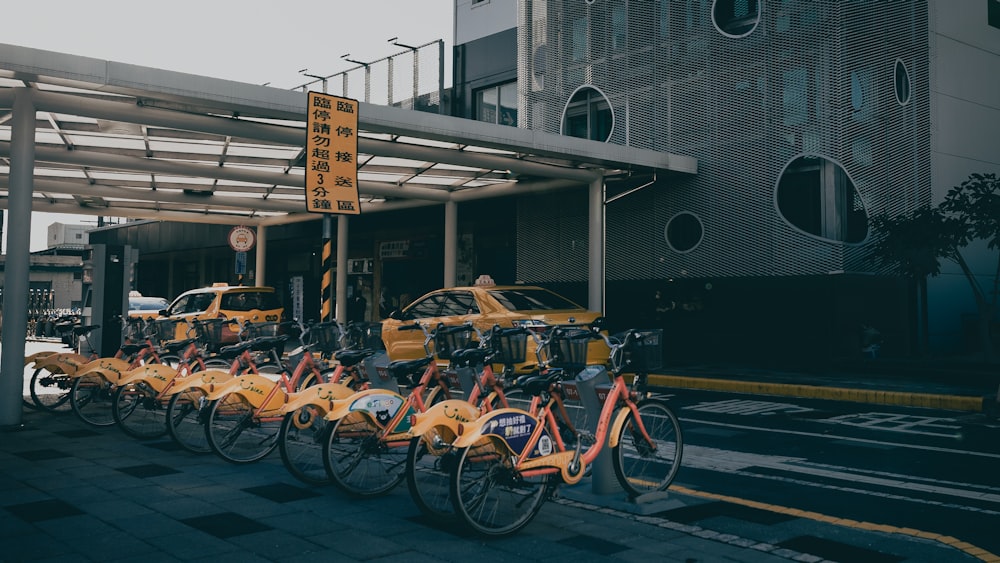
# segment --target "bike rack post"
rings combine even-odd
[[[581,402],[587,415],[588,429],[592,434],[596,435],[597,425],[603,407],[603,403],[598,394],[598,386],[600,382],[607,382],[607,370],[602,366],[588,366],[575,377],[575,379]],[[610,448],[604,447],[592,464],[591,482],[592,490],[595,494],[610,494],[622,491],[614,473]]]

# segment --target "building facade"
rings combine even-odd
[[[911,354],[928,333],[933,352],[962,352],[967,322],[961,311],[975,312],[970,293],[957,269],[931,280],[927,304],[920,302],[911,283],[883,275],[868,258],[869,218],[882,214],[894,215],[936,202],[971,173],[1000,170],[1000,152],[993,132],[1000,116],[996,92],[1000,90],[1000,35],[987,16],[995,1],[903,2],[708,0],[641,1],[525,0],[517,3],[518,126],[697,157],[700,173],[683,183],[653,178],[620,182],[623,188],[646,187],[607,205],[607,315],[632,322],[663,322],[682,351],[694,356],[835,357],[855,355],[863,324],[883,332],[886,353]],[[529,282],[572,283],[586,279],[586,195],[569,193],[522,200],[518,204],[518,278]],[[458,3],[457,12],[497,9],[509,2]],[[658,289],[674,306],[669,312],[649,313]],[[490,107],[473,103],[474,118],[489,119]],[[973,259],[984,276],[992,275],[986,255]],[[503,91],[507,84],[481,85],[477,92]]]

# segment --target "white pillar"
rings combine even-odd
[[[8,243],[5,265],[2,322],[4,333],[0,350],[3,360],[0,364],[0,428],[17,427],[22,423],[23,365],[27,327],[27,307],[29,288],[30,260],[30,240],[35,150],[36,113],[29,89],[17,88],[13,100],[13,107],[8,197],[9,223],[7,227]]]
[[[348,215],[338,215],[337,232],[337,248],[336,263],[337,265],[335,314],[337,322],[345,325],[347,321],[347,307],[348,303],[347,299],[348,259]]]
[[[605,273],[605,207],[604,203],[605,195],[605,186],[602,170],[601,175],[590,182],[589,189],[589,237],[588,241],[589,259],[588,282],[589,289],[588,298],[588,309],[604,313]]]
[[[444,243],[444,272],[443,287],[453,287],[456,285],[457,259],[457,203],[448,200],[445,204]]]
[[[265,282],[266,269],[265,265],[266,259],[266,239],[267,227],[263,225],[259,225],[256,229],[256,243],[255,266],[255,273],[254,286],[261,286],[266,285]]]

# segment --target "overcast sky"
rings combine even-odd
[[[416,46],[443,38],[448,54],[453,42],[453,0],[284,0],[271,2],[260,0],[173,0],[169,2],[126,2],[122,0],[47,0],[43,2],[6,2],[3,9],[4,27],[0,42],[4,43],[176,71],[290,89],[309,81],[297,71],[307,67],[310,74],[326,76],[357,66],[340,58],[348,52],[355,61],[374,61],[402,50],[386,40],[397,36],[400,43]],[[96,217],[35,213],[32,220],[31,251],[46,249],[47,227],[53,222],[71,223],[96,222]],[[7,249],[5,227],[3,251]]]

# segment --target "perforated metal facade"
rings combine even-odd
[[[699,174],[690,180],[669,179],[610,204],[607,210],[607,277],[608,281],[685,277],[785,276],[825,274],[836,271],[869,271],[863,245],[825,239],[796,226],[779,212],[777,186],[784,169],[799,156],[816,156],[839,165],[857,190],[849,198],[869,216],[887,211],[897,213],[931,201],[928,78],[928,2],[869,2],[838,0],[523,0],[519,3],[518,56],[521,128],[561,133],[566,106],[577,90],[587,86],[606,97],[614,119],[609,142],[687,155],[699,160]],[[586,279],[586,192],[579,191],[522,200],[519,205],[518,278],[527,281],[581,281]],[[699,219],[702,234],[693,247],[682,251],[669,245],[665,232],[670,219],[683,212]],[[722,7],[750,12],[745,27],[719,29],[719,13]],[[903,67],[910,98],[899,101],[895,79],[899,63]]]

